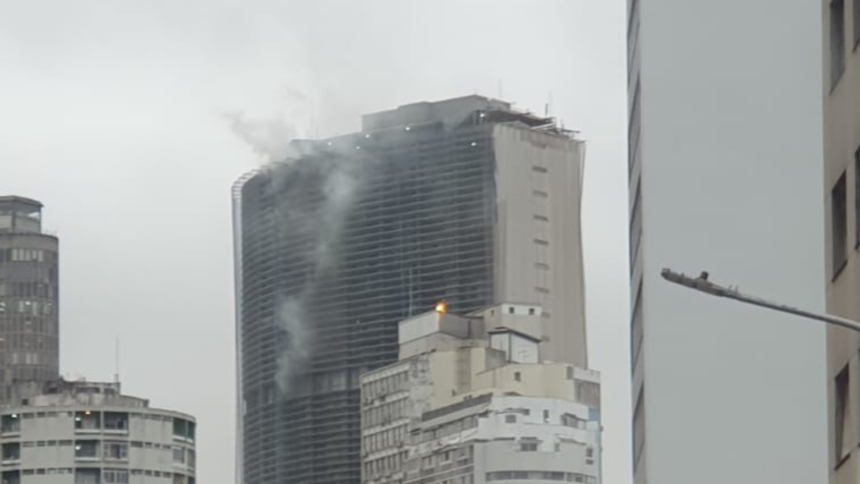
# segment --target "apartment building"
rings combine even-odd
[[[821,5],[823,40],[824,181],[825,231],[826,296],[828,312],[857,321],[860,317],[860,222],[860,103],[860,0],[822,0]],[[830,482],[834,484],[856,483],[860,477],[858,445],[860,437],[860,400],[858,390],[860,339],[850,331],[836,327],[827,327],[827,376]]]
[[[44,232],[42,226],[42,205],[39,201],[19,196],[0,196],[0,363],[2,367],[0,374],[0,402],[8,398],[10,387],[17,381],[49,381],[59,378],[59,242],[56,236]]]
[[[193,417],[177,412],[149,407],[148,400],[122,395],[119,383],[105,383],[57,380],[53,382],[30,382],[21,384],[12,389],[12,401],[0,412],[0,462],[3,483],[12,484],[194,484],[196,463],[195,446],[196,423]]]
[[[363,116],[362,131],[330,139],[294,141],[291,158],[245,176],[234,188],[237,323],[240,387],[242,472],[244,484],[357,482],[360,478],[359,375],[397,361],[397,322],[444,298],[452,311],[468,313],[503,300],[538,302],[542,305],[540,348],[549,360],[584,367],[587,361],[580,209],[584,141],[549,118],[513,108],[509,103],[476,95],[436,102],[421,102]]]
[[[446,313],[442,308],[402,321],[399,325],[400,361],[361,376],[362,423],[362,484],[479,484],[498,481],[561,481],[594,484],[600,483],[600,390],[598,373],[568,364],[545,362],[539,352],[541,307],[533,305],[504,303],[463,316]]]

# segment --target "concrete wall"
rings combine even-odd
[[[549,134],[507,125],[494,126],[493,136],[497,162],[496,185],[498,209],[496,260],[497,260],[497,300],[540,304],[543,308],[543,333],[546,338],[542,353],[545,360],[572,363],[581,367],[587,367],[583,260],[580,230],[581,185],[584,145],[580,142]]]
[[[694,274],[709,269],[712,280],[738,285],[745,291],[814,310],[823,310],[822,180],[820,3],[801,0],[720,1],[630,0],[631,12],[638,12],[639,22],[630,25],[631,214],[641,216],[641,241],[631,269],[631,298],[642,288],[642,349],[633,371],[633,405],[646,401],[642,430],[645,450],[636,484],[778,483],[783,484],[822,482],[826,477],[824,389],[824,328],[814,323],[703,295],[664,282],[658,274],[664,266]]]
[[[589,429],[585,423],[589,417],[588,407],[568,401],[550,398],[494,396],[487,408],[482,407],[477,428],[416,446],[419,455],[425,455],[474,441],[474,483],[483,483],[488,472],[533,471],[560,472],[590,476],[596,481],[599,474],[599,462],[593,458],[599,454],[599,430]],[[562,425],[562,415],[575,416],[583,421],[583,428]],[[522,451],[521,444],[524,439],[536,439],[538,443],[537,451]],[[424,423],[428,426],[436,425],[434,421]],[[452,418],[439,418],[441,422]]]
[[[843,47],[845,68],[835,85],[831,70],[831,51],[834,47],[831,35],[831,0],[821,0],[822,35],[822,66],[824,121],[824,184],[823,189],[825,252],[827,312],[860,321],[860,265],[857,200],[859,187],[855,181],[858,175],[857,153],[860,148],[860,65],[860,49],[854,40],[856,27],[852,24],[859,3],[844,0]],[[860,400],[858,351],[860,339],[856,333],[830,326],[827,330],[827,364],[828,438],[830,482],[834,484],[855,484],[860,478],[858,438]],[[831,193],[838,179],[844,175],[846,185],[846,219],[845,266],[834,266],[834,217]],[[835,377],[847,364],[849,377],[848,406],[844,423],[845,433],[843,441],[850,457],[843,461],[835,453],[836,421]]]

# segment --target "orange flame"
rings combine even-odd
[[[447,312],[447,304],[443,301],[438,301],[435,307],[435,311],[438,313],[443,314]]]

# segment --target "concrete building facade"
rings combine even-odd
[[[600,482],[600,405],[599,374],[564,363],[545,362],[539,353],[541,307],[506,303],[464,316],[435,311],[404,320],[399,325],[400,361],[362,376],[362,484],[469,484],[499,481],[562,481],[595,484]]]
[[[508,103],[474,96],[432,103],[418,103],[364,116],[361,132],[330,139],[293,142],[294,155],[287,162],[274,164],[240,182],[233,206],[237,208],[237,325],[240,336],[243,481],[247,484],[275,482],[327,483],[359,481],[359,375],[398,360],[397,322],[443,298],[453,311],[470,312],[500,300],[535,301],[544,306],[540,347],[548,359],[584,367],[587,362],[580,220],[580,204],[584,143],[549,119],[513,109]]]
[[[1,196],[0,201],[0,365],[4,369],[0,374],[0,401],[7,399],[10,387],[17,381],[50,381],[59,377],[59,257],[57,237],[46,233],[42,230],[42,204],[36,200],[15,196]]]
[[[662,281],[660,271],[666,267],[693,275],[708,269],[712,278],[738,285],[750,292],[822,312],[824,307],[822,251],[822,184],[820,4],[803,0],[722,1],[628,0],[628,141],[632,451],[635,484],[740,483],[803,483],[820,481],[825,471],[823,387],[824,329],[816,324],[795,323],[785,316],[704,296]],[[857,128],[836,128],[847,140],[838,161],[845,166],[853,161]],[[845,70],[842,89],[857,96],[857,63]],[[857,108],[845,105],[837,109],[856,123]],[[853,14],[845,1],[846,27]],[[839,178],[835,168],[827,187]]]
[[[119,383],[103,383],[56,381],[47,383],[28,382],[13,389],[13,401],[0,412],[0,462],[3,483],[11,484],[195,484],[195,419],[189,415],[150,407],[147,400],[121,395]]]
[[[821,0],[823,60],[824,162],[825,251],[827,312],[857,321],[860,320],[860,222],[860,103],[860,0]],[[834,327],[827,327],[827,376],[830,482],[834,484],[856,483],[860,477],[858,446],[860,442],[860,391],[858,387],[860,338],[850,331]]]

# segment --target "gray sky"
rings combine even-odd
[[[626,151],[625,0],[593,0],[275,1],[151,0],[143,2],[34,0],[4,3],[0,20],[0,174],[0,192],[36,197],[46,203],[46,226],[61,236],[62,362],[63,371],[108,380],[114,372],[115,337],[121,338],[120,369],[126,392],[151,399],[152,404],[192,413],[199,419],[198,468],[200,482],[227,483],[233,480],[234,422],[234,336],[229,186],[240,174],[260,164],[260,158],[234,134],[220,113],[237,112],[256,119],[280,119],[303,135],[329,135],[357,130],[360,114],[419,100],[432,100],[474,93],[501,97],[538,112],[551,96],[553,113],[588,140],[584,210],[591,366],[604,374],[605,483],[629,483],[629,404]]]

